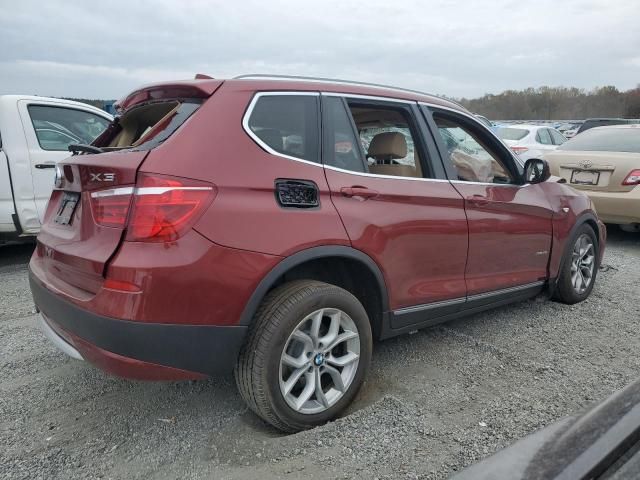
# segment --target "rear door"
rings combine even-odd
[[[541,283],[546,279],[552,232],[552,210],[540,185],[521,184],[521,168],[507,149],[483,126],[470,116],[442,109],[422,107],[433,130],[448,173],[455,188],[463,197],[469,228],[469,249],[465,275],[468,297],[515,287],[523,287]]]
[[[440,178],[445,174],[441,165],[431,161],[437,154],[432,140],[420,134],[425,121],[418,116],[416,103],[344,97],[332,95],[322,95],[323,123],[323,160],[333,202],[342,219],[353,246],[369,255],[382,269],[388,290],[394,328],[400,328],[457,311],[466,296],[464,270],[467,257],[467,228],[462,198],[449,182]]]
[[[47,203],[51,194],[54,180],[56,163],[70,156],[67,146],[74,143],[89,144],[104,131],[110,121],[110,117],[106,112],[102,115],[96,113],[94,109],[60,103],[40,101],[20,100],[18,107],[26,139],[29,155],[32,183],[36,208],[40,222],[43,222]]]

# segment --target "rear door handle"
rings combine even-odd
[[[50,169],[55,168],[56,164],[54,163],[46,163],[42,164],[36,164],[35,167],[37,169]]]
[[[379,195],[378,191],[361,186],[354,186],[350,187],[344,187],[340,190],[343,196],[348,197],[358,197],[362,199],[367,199],[375,197]]]
[[[470,196],[465,199],[472,205],[477,206],[483,206],[488,205],[489,201],[485,196],[481,195],[474,195]]]

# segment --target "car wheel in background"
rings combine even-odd
[[[338,287],[317,281],[303,280],[285,284],[271,291],[261,304],[239,357],[235,371],[236,382],[242,397],[255,413],[279,429],[288,432],[304,430],[324,423],[336,417],[355,397],[369,369],[372,347],[372,334],[368,317],[362,305],[352,294]]]
[[[623,224],[619,225],[620,229],[624,231],[624,232],[633,233],[640,233],[640,223],[636,223],[634,224]]]
[[[564,258],[554,294],[554,298],[566,304],[573,304],[583,301],[590,295],[595,282],[598,269],[599,247],[596,235],[592,227],[587,224],[583,224],[577,229],[572,238]]]

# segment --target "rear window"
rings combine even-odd
[[[640,128],[605,128],[601,129],[591,129],[572,138],[562,145],[558,147],[558,150],[575,151],[596,151],[640,153]]]
[[[28,105],[28,111],[40,146],[43,150],[56,151],[66,151],[68,145],[82,143],[89,144],[104,131],[110,121],[98,115],[83,110],[63,107],[38,105]]]
[[[248,119],[247,126],[252,137],[268,151],[313,162],[319,163],[319,138],[318,95],[283,95],[262,94],[257,99]]]
[[[498,135],[501,139],[506,140],[520,140],[529,134],[529,130],[525,129],[508,127],[498,128]]]
[[[132,107],[114,120],[105,133],[94,142],[94,146],[100,147],[104,151],[120,150],[124,149],[145,150],[153,148],[164,141],[185,122],[187,118],[197,110],[201,104],[201,100],[172,100],[168,101],[154,102]]]

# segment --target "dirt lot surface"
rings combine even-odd
[[[319,479],[354,478],[443,478],[559,418],[578,411],[603,398],[640,375],[640,337],[638,303],[640,288],[640,235],[625,234],[612,227],[606,257],[593,294],[586,302],[570,307],[539,298],[478,315],[375,345],[372,375],[346,417],[308,432],[284,436],[261,423],[243,404],[231,379],[176,383],[131,382],[110,377],[87,364],[70,359],[50,345],[38,329],[27,281],[27,264],[31,247],[0,247],[0,479],[137,478],[170,479],[192,478],[237,479],[308,478]]]

